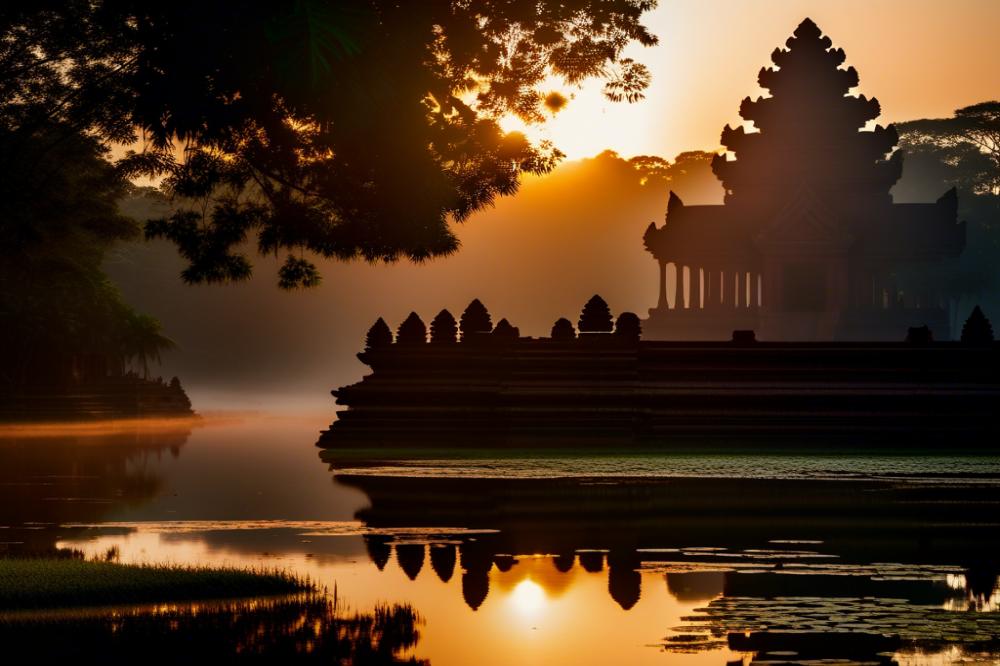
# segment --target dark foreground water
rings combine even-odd
[[[57,636],[95,651],[104,634],[130,637],[129,649],[140,650],[162,631],[231,636],[233,649],[245,649],[262,635],[254,613],[278,617],[282,650],[315,650],[324,635],[371,637],[343,618],[394,604],[409,605],[416,612],[415,635],[385,641],[399,657],[415,657],[436,664],[721,664],[736,662],[994,663],[1000,660],[1000,458],[984,456],[822,455],[800,452],[708,455],[480,453],[458,461],[429,451],[416,460],[393,458],[371,465],[336,456],[324,463],[313,443],[324,419],[254,418],[213,421],[194,427],[165,426],[74,432],[29,430],[0,437],[0,548],[16,553],[71,548],[99,557],[110,552],[122,561],[250,565],[291,569],[326,586],[335,608],[313,598],[300,607],[273,601],[250,602],[221,613],[228,620],[205,626],[188,621],[200,611],[184,604],[146,608],[0,613],[0,633],[8,650],[37,645],[42,636]]]

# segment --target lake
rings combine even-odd
[[[321,452],[314,444],[327,418],[252,416],[100,429],[29,429],[0,436],[0,548],[13,553],[63,548],[126,562],[287,568],[324,586],[346,610],[366,612],[386,603],[411,605],[419,617],[418,641],[403,654],[436,664],[722,664],[832,660],[919,664],[1000,659],[1000,494],[1000,456],[821,454],[802,449],[777,453],[629,453],[473,451],[458,460],[436,450],[372,460]]]

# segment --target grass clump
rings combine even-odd
[[[233,598],[287,594],[315,590],[311,583],[286,572],[230,568],[199,568],[169,565],[140,565],[66,558],[0,558],[0,610],[77,607]]]

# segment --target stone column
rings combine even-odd
[[[684,266],[681,268],[682,284],[682,306],[685,310],[692,306],[691,271],[689,266]]]
[[[659,260],[659,286],[658,290],[659,294],[657,309],[664,310],[668,309],[667,290],[667,286],[666,282],[667,278],[667,272],[666,270],[667,264],[664,260]]]
[[[675,310],[683,308],[683,294],[682,290],[683,280],[683,270],[680,264],[677,261],[673,262],[675,269],[675,277],[673,307]]]

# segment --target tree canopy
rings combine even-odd
[[[149,222],[147,235],[171,239],[189,264],[182,277],[191,283],[246,279],[252,270],[246,246],[253,243],[260,253],[286,256],[278,281],[285,288],[314,285],[321,279],[310,257],[420,260],[454,251],[458,244],[448,225],[516,191],[522,174],[548,172],[562,156],[555,146],[501,130],[499,121],[510,114],[531,122],[542,120],[542,110],[566,103],[545,89],[553,78],[573,86],[590,77],[603,78],[605,95],[613,101],[640,99],[650,79],[647,68],[622,54],[629,44],[653,45],[657,40],[640,22],[654,0],[575,0],[556,2],[413,2],[302,0],[234,5],[224,1],[42,0],[36,3],[15,3],[0,10],[0,25],[6,37],[0,48],[0,122],[27,132],[37,123],[56,120],[109,141],[139,144],[119,165],[126,176],[158,176],[178,204],[171,217]]]
[[[162,334],[157,320],[134,312],[122,299],[118,289],[106,278],[100,265],[113,243],[137,236],[138,224],[118,212],[118,201],[130,188],[105,159],[106,151],[97,140],[61,123],[38,124],[29,131],[0,126],[0,168],[6,176],[0,180],[0,315],[0,385],[20,386],[29,383],[58,383],[93,374],[100,375],[117,365],[120,371],[132,359],[148,375],[148,363],[174,344]],[[81,366],[94,363],[89,371]]]
[[[900,146],[908,153],[934,153],[943,164],[953,169],[953,179],[958,186],[975,194],[987,194],[1000,195],[1000,101],[988,101],[957,109],[952,117],[935,119],[920,119],[897,124],[897,130],[900,135]]]
[[[988,101],[958,109],[950,118],[918,119],[897,124],[900,150],[905,154],[903,177],[893,192],[897,200],[924,201],[938,196],[948,187],[958,188],[958,217],[967,222],[967,241],[965,250],[959,259],[937,271],[916,267],[903,276],[904,282],[942,285],[958,307],[953,308],[952,330],[957,330],[961,313],[968,312],[977,301],[992,312],[998,306],[994,293],[1000,282],[1000,133],[1000,101]]]

